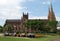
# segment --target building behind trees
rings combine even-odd
[[[16,31],[23,32],[28,32],[26,33],[31,32],[56,32],[56,28],[58,28],[56,26],[57,24],[55,15],[53,10],[52,3],[48,10],[48,19],[28,19],[28,17],[29,13],[24,13],[23,11],[23,15],[20,21],[20,19],[14,19],[10,20],[12,19],[7,19],[4,25],[4,32],[8,31],[6,32],[10,31],[5,29],[5,27],[8,25],[10,25],[10,29],[9,27],[11,33],[12,32],[18,32]]]

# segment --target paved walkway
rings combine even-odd
[[[59,39],[51,40],[54,41],[60,41],[60,37]]]
[[[0,33],[0,36],[4,36],[4,34],[2,33]]]

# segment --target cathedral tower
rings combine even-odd
[[[27,22],[28,18],[28,11],[27,13],[23,13],[23,22]]]
[[[26,13],[23,12],[22,23],[22,28],[23,32],[27,32],[27,28],[26,25],[28,24],[26,24],[28,21],[28,12]]]
[[[56,21],[56,19],[53,9],[52,4],[50,4],[49,9],[48,16],[48,20],[51,21]]]

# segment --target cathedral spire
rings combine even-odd
[[[51,21],[56,21],[56,20],[53,9],[52,4],[53,3],[50,3],[48,15],[48,20]]]

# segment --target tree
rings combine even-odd
[[[50,29],[50,32],[56,32],[57,22],[58,21],[50,21],[49,20],[48,25]]]
[[[0,26],[0,32],[3,32],[3,28],[4,27]]]
[[[6,32],[11,32],[11,25],[9,24],[4,27],[4,28]]]
[[[39,20],[28,20],[28,22],[27,23],[25,23],[25,27],[27,27],[27,29],[28,29],[33,32],[33,31],[37,31],[38,33],[39,31],[43,31],[44,30],[44,22]],[[33,31],[32,31],[33,30]]]

